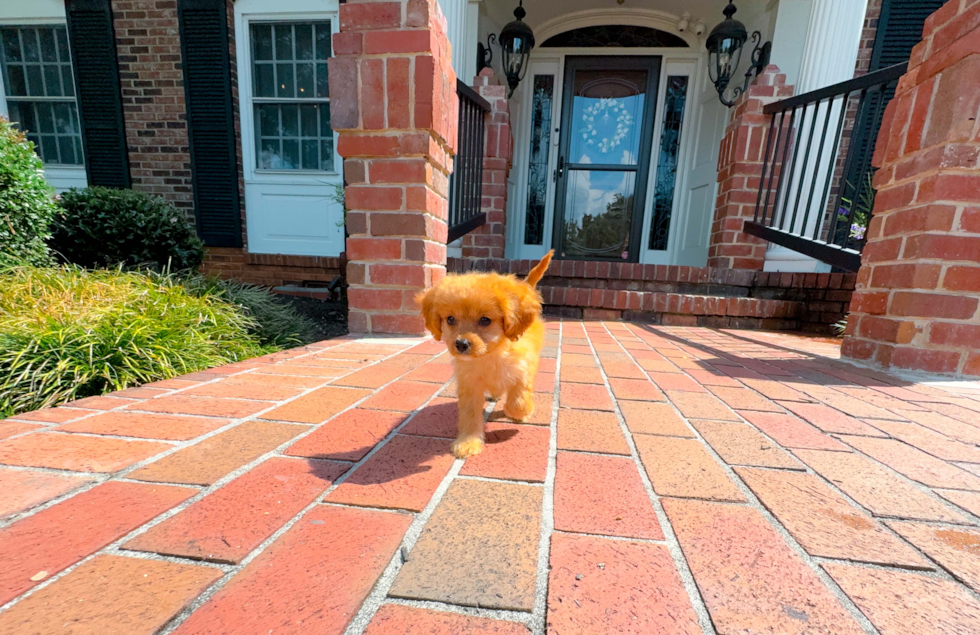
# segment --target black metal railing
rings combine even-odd
[[[457,93],[459,101],[457,152],[454,162],[454,170],[450,177],[448,239],[450,243],[486,223],[486,213],[481,211],[484,149],[486,129],[486,120],[491,109],[490,104],[470,87],[457,79]]]
[[[763,110],[770,120],[754,218],[744,223],[744,231],[844,270],[855,271],[860,267],[860,256],[874,200],[872,156],[885,107],[893,95],[898,79],[905,73],[907,64],[899,64],[866,75],[767,105]]]

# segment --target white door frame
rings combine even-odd
[[[330,20],[332,33],[339,31],[339,0],[236,0],[234,17],[237,59],[242,156],[245,191],[246,226],[249,252],[312,256],[338,256],[344,249],[343,209],[333,198],[335,185],[343,183],[343,160],[336,152],[336,134],[334,146],[334,169],[330,171],[298,170],[262,170],[257,168],[255,138],[250,41],[250,24],[254,22],[284,22]],[[296,229],[288,228],[291,220]]]
[[[667,251],[657,251],[646,249],[655,191],[648,189],[642,217],[644,242],[640,251],[640,262],[646,264],[673,264],[677,258],[679,222],[687,179],[687,170],[683,169],[693,137],[691,112],[696,104],[699,74],[702,70],[701,57],[696,48],[610,48],[555,48],[537,49],[530,55],[528,70],[511,103],[512,112],[517,114],[514,145],[514,160],[511,174],[515,181],[512,196],[508,197],[508,220],[507,257],[517,259],[538,259],[550,249],[552,243],[555,196],[554,172],[557,166],[557,152],[566,56],[660,56],[662,60],[655,115],[652,154],[648,183],[655,183],[667,78],[671,75],[686,75],[690,77],[682,126],[669,239]],[[552,112],[552,136],[549,157],[549,177],[542,245],[524,245],[525,217],[528,194],[527,180],[531,126],[532,90],[534,75],[553,74],[555,78]]]

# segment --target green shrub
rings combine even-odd
[[[0,117],[0,265],[25,264],[41,265],[48,264],[49,258],[46,242],[49,234],[49,224],[56,208],[52,189],[43,178],[42,163],[34,152],[34,146],[6,120]]]
[[[122,266],[129,267],[147,267],[158,271],[196,269],[204,259],[203,244],[188,221],[185,214],[160,198],[132,190],[118,190],[100,187],[92,187],[79,190],[71,190],[61,196],[59,208],[52,224],[51,248],[68,262],[89,268]]]
[[[192,293],[174,276],[107,270],[88,271],[71,266],[56,268],[21,267],[0,272],[0,417],[83,397],[188,373],[270,352],[253,333],[259,328],[253,319],[223,299],[203,290]]]
[[[254,320],[255,326],[251,331],[263,345],[281,348],[300,346],[317,340],[316,327],[312,321],[283,300],[267,289],[254,285],[211,277],[195,276],[188,279],[185,285],[195,293],[204,293],[221,298],[239,307]]]

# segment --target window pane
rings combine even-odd
[[[324,63],[317,64],[317,82],[316,97],[321,98],[329,98],[328,73],[328,65]]]
[[[298,107],[295,105],[281,105],[282,131],[282,136],[287,137],[299,137]]]
[[[332,137],[332,133],[330,125],[330,108],[329,104],[321,104],[319,108],[320,112],[320,126],[321,136],[326,137]]]
[[[4,60],[9,63],[23,61],[22,53],[19,38],[19,30],[12,28],[2,29],[3,39],[3,48]]]
[[[272,29],[271,25],[252,25],[251,29],[253,60],[273,60]]]
[[[7,75],[6,90],[8,96],[27,96],[26,80],[24,73],[23,66],[19,65],[11,65],[7,67]]]
[[[319,162],[318,155],[318,142],[315,140],[304,140],[302,143],[302,169],[314,170],[318,169]]]
[[[305,138],[313,138],[318,136],[318,105],[304,105],[300,107],[301,115],[301,122],[302,136]]]
[[[313,26],[310,24],[297,24],[295,27],[295,37],[296,59],[301,60],[313,60],[314,56],[313,35]]]
[[[67,31],[65,27],[56,27],[55,29],[58,51],[58,55],[61,62],[65,63],[70,62],[71,58],[67,35]]]
[[[525,222],[525,244],[534,245],[542,244],[548,182],[548,168],[550,156],[552,103],[554,91],[554,75],[535,75],[532,106],[531,141],[528,180],[528,197]]]
[[[282,155],[283,169],[297,169],[300,167],[299,156],[299,145],[297,140],[293,139],[284,139],[282,143],[283,150]]]
[[[280,61],[285,60],[290,60],[294,59],[293,50],[292,29],[292,25],[288,24],[274,26],[275,34],[275,59]]]
[[[37,116],[37,122],[38,124],[37,131],[46,134],[55,132],[55,124],[51,104],[45,103],[39,103],[35,105]]]
[[[60,153],[60,163],[67,164],[71,164],[76,163],[76,159],[74,155],[73,142],[73,138],[70,136],[57,136]]]
[[[60,96],[64,94],[61,88],[61,75],[60,68],[56,65],[46,65],[44,68],[44,78],[47,94],[49,96]]]
[[[297,97],[314,97],[314,81],[313,77],[314,71],[314,65],[311,63],[301,63],[296,65]]]
[[[671,213],[674,199],[677,165],[681,134],[681,126],[684,114],[688,82],[688,76],[669,76],[667,82],[660,147],[654,192],[653,214],[650,228],[649,249],[666,250],[668,245]]]
[[[40,62],[40,57],[38,46],[36,29],[30,28],[21,28],[21,41],[25,62]]]
[[[316,24],[316,59],[321,60],[328,60],[331,54],[331,28],[329,22],[321,22]]]
[[[261,139],[258,161],[259,167],[265,169],[278,169],[281,163],[280,158],[281,151],[280,147],[280,143],[278,139]]]
[[[41,151],[39,155],[43,162],[50,163],[60,163],[58,154],[57,137],[50,135],[40,135],[40,141]]]
[[[54,31],[53,29],[37,29],[40,41],[40,51],[41,61],[51,63],[56,63],[58,62]]]
[[[279,124],[279,107],[275,105],[266,104],[262,104],[257,106],[259,112],[260,132],[261,136],[265,137],[272,136],[280,136],[281,132]]]
[[[72,69],[70,65],[61,65],[62,84],[65,96],[74,96]]]
[[[275,87],[274,66],[271,64],[254,64],[255,97],[275,97]]]
[[[293,64],[277,64],[276,67],[278,87],[277,88],[277,96],[282,97],[294,97],[295,85],[293,73]]]
[[[60,103],[53,104],[55,128],[57,133],[64,134],[71,134],[75,133],[70,105],[61,101]]]
[[[40,64],[31,64],[26,66],[26,70],[28,85],[28,94],[32,96],[45,96],[42,71]]]
[[[321,158],[320,169],[326,171],[333,171],[333,142],[331,138],[330,140],[321,141]]]

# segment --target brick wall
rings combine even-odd
[[[739,97],[731,110],[730,118],[720,149],[718,163],[718,190],[708,252],[708,267],[762,270],[765,259],[766,241],[742,232],[743,222],[754,216],[764,159],[767,135],[770,131],[770,117],[763,114],[763,107],[767,104],[792,95],[793,87],[785,85],[785,77],[776,66],[770,65],[754,79],[746,92]]]
[[[132,183],[134,189],[158,195],[193,216],[193,196],[176,0],[112,0],[123,107]]]
[[[345,274],[346,259],[333,257],[296,256],[269,254],[248,254],[243,249],[223,248],[209,248],[202,266],[202,272],[228,279],[233,279],[268,287],[290,286],[312,288],[325,288],[336,276]]]
[[[980,376],[980,81],[980,0],[951,0],[925,22],[923,41],[914,48],[907,73],[900,81],[895,96],[887,108],[875,152],[877,198],[862,262],[842,354],[889,367]]]

